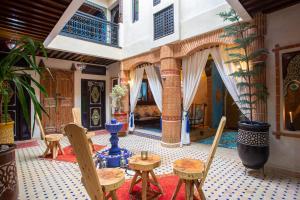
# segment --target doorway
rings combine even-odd
[[[89,130],[100,130],[105,128],[106,117],[105,100],[106,89],[106,85],[105,81],[101,80],[94,80],[82,79],[81,82],[81,111],[82,125]]]
[[[46,134],[53,133],[60,133],[65,125],[73,121],[72,113],[72,109],[74,105],[74,73],[70,71],[59,70],[55,70],[51,69],[51,76],[49,73],[45,72],[41,78],[41,83],[45,88],[48,94],[48,96],[41,94],[41,102],[43,106],[48,114],[48,116],[45,114],[42,115],[42,123]]]
[[[15,84],[11,83],[10,82],[10,86],[12,91],[10,98],[8,106],[8,112],[11,118],[14,122],[14,140],[19,141],[31,139],[30,119],[30,115],[29,118],[29,126],[26,122],[22,109],[21,104],[16,94],[16,88]],[[29,112],[30,114],[31,107],[30,103],[31,103],[29,95],[27,92],[24,92],[25,97],[27,100],[26,104],[27,103],[26,107],[27,107]],[[24,76],[23,79],[29,83],[29,79]]]

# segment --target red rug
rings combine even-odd
[[[32,147],[39,146],[39,144],[37,140],[33,139],[32,140],[20,141],[15,141],[16,147],[17,149],[26,148]]]
[[[109,134],[109,132],[108,131],[104,129],[105,130],[101,130],[95,131],[95,135],[100,135]]]
[[[68,146],[64,148],[63,147],[64,154],[63,156],[59,150],[59,152],[57,158],[53,160],[61,161],[70,162],[76,163],[77,162],[75,154],[74,154],[72,146]],[[96,151],[95,152],[99,151],[106,147],[107,146],[103,146],[95,144],[94,145]],[[46,158],[47,159],[51,159],[52,161],[52,156],[50,155],[49,154]],[[41,156],[41,158],[45,158],[44,157]]]
[[[158,177],[158,181],[161,185],[163,189],[163,195],[159,196],[158,200],[170,200],[174,192],[178,182],[178,176],[170,175],[171,176],[166,176]],[[133,194],[131,199],[128,191],[129,191],[131,180],[127,180],[122,187],[117,190],[117,195],[119,199],[126,200],[140,200],[141,198],[141,184],[135,186],[133,190],[134,194]],[[176,200],[185,200],[185,186],[183,183],[178,194]],[[154,186],[153,187],[152,185],[150,186],[154,189],[158,189]],[[199,199],[195,198],[193,199],[197,200]]]

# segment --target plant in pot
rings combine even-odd
[[[122,99],[125,95],[126,97],[127,91],[128,91],[126,86],[115,85],[112,89],[110,96],[112,99],[112,107],[114,111],[113,113],[113,117],[118,121],[123,123],[123,126],[118,135],[121,136],[126,136],[128,127],[127,118],[127,113],[123,112],[122,101]]]
[[[229,75],[238,80],[236,85],[240,92],[238,102],[243,115],[244,120],[239,121],[238,126],[237,147],[239,156],[241,159],[244,166],[251,169],[263,169],[264,165],[267,161],[269,156],[269,123],[261,122],[255,120],[256,103],[260,101],[265,102],[268,96],[268,92],[265,84],[259,77],[263,71],[262,71],[266,65],[265,60],[268,51],[263,48],[250,51],[251,47],[258,37],[255,31],[257,27],[250,22],[242,22],[240,18],[234,10],[231,10],[227,12],[223,12],[219,14],[224,20],[232,23],[233,24],[224,28],[224,33],[221,37],[229,37],[233,38],[234,44],[233,46],[226,48],[230,60],[226,61],[226,63],[231,63],[237,65],[237,70]]]
[[[4,58],[0,60],[0,139],[0,177],[6,177],[0,180],[0,199],[17,199],[18,193],[18,186],[15,159],[14,130],[14,124],[8,112],[8,105],[13,92],[10,84],[14,84],[16,89],[16,95],[20,103],[26,123],[30,126],[30,111],[27,107],[27,102],[31,100],[34,107],[34,115],[38,114],[41,118],[42,111],[45,111],[37,99],[34,87],[39,88],[39,90],[46,95],[45,88],[29,75],[35,73],[40,75],[45,68],[38,66],[36,62],[36,54],[41,50],[46,58],[46,52],[42,43],[33,40],[27,37],[23,37],[17,42],[16,47],[11,50]],[[24,60],[28,65],[28,67],[15,67],[20,60]],[[31,99],[26,99],[26,92]]]

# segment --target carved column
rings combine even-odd
[[[181,94],[180,67],[180,63],[173,56],[173,48],[170,46],[162,46],[160,50],[161,74],[163,82],[163,97],[162,120],[162,138],[161,145],[167,147],[180,147],[181,122]]]

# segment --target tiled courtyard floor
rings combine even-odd
[[[259,174],[253,175],[245,175],[243,166],[237,157],[236,150],[218,148],[217,153],[204,186],[204,191],[207,199],[227,199],[231,200],[236,199],[252,199],[279,200],[283,199],[290,200],[300,200],[300,179],[267,173],[267,176],[263,179]],[[80,181],[81,177],[77,164],[55,161],[51,161],[38,158],[43,152],[45,148],[44,141],[39,141],[40,145],[36,147],[25,148],[17,150],[17,162],[20,192],[19,200],[67,199],[90,199]],[[207,156],[210,146],[202,144],[194,143],[192,145],[181,148],[173,149],[165,148],[160,145],[160,141],[146,138],[134,135],[130,135],[120,139],[119,143],[121,147],[125,147],[134,153],[138,153],[142,150],[146,150],[158,154],[162,157],[162,165],[155,172],[158,174],[167,174],[172,173],[172,165],[173,161],[180,158],[187,157],[205,160]],[[97,135],[92,140],[97,144],[104,145],[108,144],[109,135]],[[63,146],[70,145],[65,137],[62,143]]]

